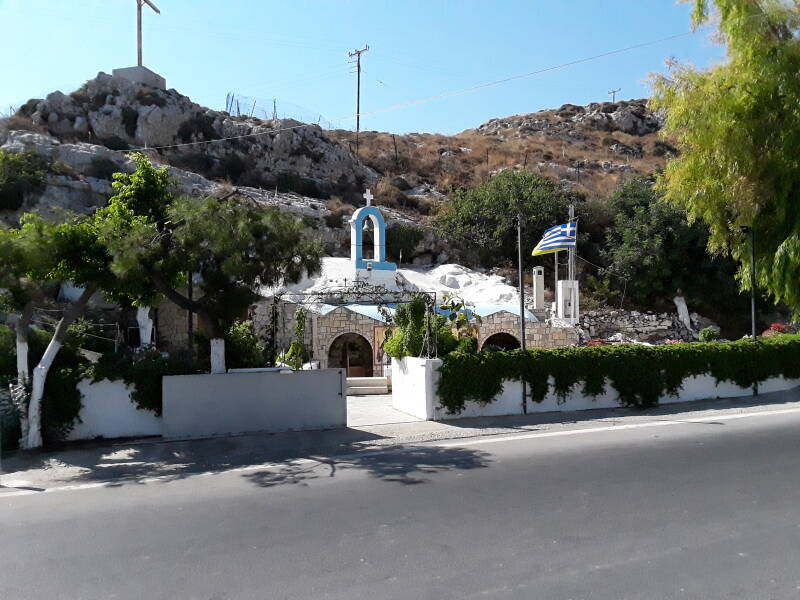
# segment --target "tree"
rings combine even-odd
[[[459,248],[462,253],[486,266],[493,266],[503,259],[515,264],[517,260],[517,240],[516,217],[520,213],[529,236],[540,235],[546,229],[567,219],[569,204],[574,203],[578,200],[560,184],[543,176],[526,171],[516,171],[506,170],[494,176],[486,182],[474,188],[455,192],[450,202],[443,206],[435,220],[435,224],[443,236]],[[533,263],[530,254],[532,247],[523,252],[526,262]]]
[[[704,221],[710,230],[709,246],[712,251],[731,254],[739,264],[738,277],[742,288],[750,288],[749,242],[739,229],[741,225],[754,227],[758,285],[800,316],[800,161],[796,153],[800,136],[800,78],[800,39],[795,35],[800,27],[800,8],[780,0],[694,0],[693,22],[696,26],[709,21],[713,7],[718,12],[720,37],[727,44],[728,62],[703,72],[688,66],[674,67],[670,78],[655,78],[653,107],[667,112],[663,134],[675,140],[682,154],[669,162],[659,185],[669,200],[686,209],[690,219]]]
[[[624,288],[625,298],[636,306],[668,308],[678,288],[682,290],[694,308],[705,315],[724,320],[732,305],[738,303],[743,307],[737,314],[745,314],[746,298],[739,293],[733,277],[736,267],[730,258],[710,255],[707,250],[708,232],[702,223],[687,224],[686,211],[667,202],[649,179],[637,178],[623,183],[608,200],[608,206],[613,216],[613,223],[607,231],[601,259],[606,264],[602,284],[621,292]]]
[[[166,168],[154,168],[142,154],[134,155],[138,167],[133,174],[116,174],[114,183],[117,193],[97,215],[98,222],[113,257],[113,270],[126,280],[150,287],[183,309],[197,314],[210,339],[212,374],[225,372],[224,334],[258,296],[258,286],[269,286],[280,282],[294,283],[319,269],[322,249],[318,242],[305,237],[301,221],[272,208],[266,208],[246,199],[236,198],[221,200],[214,198],[182,197],[174,198],[169,191],[169,178]],[[200,298],[192,299],[180,291],[186,283],[185,273],[199,274]]]
[[[8,320],[15,332],[17,381],[25,385],[30,379],[30,370],[28,360],[28,341],[35,304],[42,297],[41,282],[32,281],[28,275],[35,270],[34,265],[50,258],[45,254],[31,252],[34,248],[23,248],[19,229],[0,229],[0,291],[0,301],[3,309],[14,316]]]
[[[17,334],[17,369],[19,378],[24,384],[28,376],[28,333],[35,303],[45,296],[47,284],[69,281],[84,289],[78,299],[69,305],[57,323],[54,333],[32,374],[32,387],[26,415],[23,416],[23,447],[36,448],[42,445],[41,420],[41,409],[47,375],[66,339],[69,327],[84,311],[92,295],[101,289],[122,295],[123,288],[110,270],[110,257],[105,246],[100,242],[94,221],[89,218],[80,218],[60,224],[49,223],[34,215],[23,215],[20,228],[0,232],[0,248],[3,254],[3,285],[6,291],[5,296],[11,307],[22,310],[15,327]]]

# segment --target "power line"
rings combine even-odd
[[[372,110],[349,115],[333,119],[332,122],[342,121],[354,118],[359,119],[363,115],[370,115],[388,112],[415,105],[464,94],[558,70],[619,54],[693,35],[692,30],[637,44],[566,62],[521,74],[508,77],[451,91],[425,97]],[[133,150],[157,150],[214,143],[230,140],[254,137],[308,127],[308,123],[294,126],[214,139],[142,148],[136,148]]]

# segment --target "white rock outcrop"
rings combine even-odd
[[[115,149],[157,148],[157,160],[197,172],[214,179],[227,179],[236,184],[311,193],[322,196],[343,191],[361,190],[363,186],[377,180],[377,174],[363,164],[343,145],[329,139],[318,125],[306,124],[291,120],[264,120],[236,116],[202,107],[173,89],[161,90],[103,73],[69,95],[55,91],[43,99],[28,100],[13,118],[18,122],[27,120],[32,128],[45,132],[65,142],[86,142]]]

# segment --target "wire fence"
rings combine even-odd
[[[234,116],[256,117],[263,120],[284,119],[292,119],[300,122],[319,125],[323,129],[328,130],[337,128],[332,121],[328,120],[318,111],[278,98],[270,98],[249,96],[230,91],[226,96],[225,103],[225,111]]]

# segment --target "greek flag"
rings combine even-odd
[[[533,256],[552,253],[571,248],[576,246],[577,230],[577,222],[572,222],[564,224],[557,225],[546,230],[541,240],[533,250],[532,254]]]

